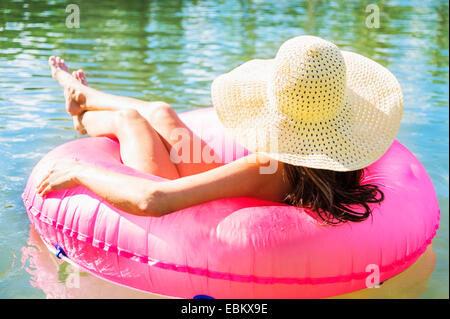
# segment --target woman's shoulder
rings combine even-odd
[[[253,196],[263,199],[277,201],[283,201],[286,193],[290,190],[291,186],[286,178],[284,170],[284,163],[278,161],[262,153],[253,153],[242,158],[235,162],[239,164],[234,166],[236,170],[249,172],[246,174],[240,174],[242,178],[241,183],[248,183],[254,187],[253,192],[254,192]]]

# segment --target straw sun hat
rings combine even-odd
[[[231,71],[216,78],[211,87],[213,104],[220,120],[236,141],[251,151],[265,154],[274,159],[294,165],[338,171],[349,171],[363,168],[374,162],[384,154],[393,142],[399,127],[402,113],[402,95],[399,83],[390,71],[372,60],[355,53],[342,51],[333,43],[314,36],[298,36],[283,43],[274,59],[263,60],[259,59],[249,61]]]

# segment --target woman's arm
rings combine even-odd
[[[216,199],[232,197],[251,197],[276,201],[281,201],[288,187],[284,181],[281,166],[277,161],[278,169],[272,174],[261,174],[260,168],[265,165],[266,158],[253,154],[217,168],[198,174],[169,181],[157,182],[110,171],[85,164],[77,163],[59,163],[52,169],[38,186],[38,192],[43,196],[54,190],[71,187],[81,184],[117,208],[133,214],[158,217],[188,207]]]
[[[148,194],[151,194],[157,182],[120,173],[96,167],[92,165],[88,164],[70,161],[61,161],[56,163],[52,166],[47,174],[36,187],[39,194],[44,197],[52,191],[74,187],[78,185],[82,185],[87,188],[112,205],[117,208],[130,213],[140,215],[147,215],[142,209],[147,207]]]
[[[165,198],[160,201],[165,203],[163,214],[168,213],[209,201],[223,198],[240,197],[249,197],[274,201],[282,201],[288,190],[289,185],[284,180],[284,175],[281,163],[274,160],[270,160],[272,164],[275,163],[277,169],[271,174],[261,174],[261,167],[268,167],[267,162],[269,159],[260,155],[252,154],[238,160],[211,170],[201,173],[158,184],[157,189],[159,194],[154,198]],[[152,198],[147,201],[150,211],[152,208]]]

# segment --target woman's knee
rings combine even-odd
[[[156,125],[161,123],[165,123],[169,121],[172,121],[178,117],[176,113],[170,104],[163,102],[152,102],[153,106],[152,104],[147,110],[146,113],[146,117],[149,121],[151,123]]]
[[[132,122],[134,126],[135,125],[139,123],[145,123],[145,119],[137,110],[131,109],[126,109],[124,110],[116,111],[115,122],[118,127],[122,127],[122,125]]]

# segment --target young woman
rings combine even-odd
[[[49,62],[53,76],[64,89],[67,112],[73,116],[75,128],[82,134],[116,137],[120,143],[121,156],[124,164],[139,170],[168,179],[164,182],[155,182],[114,172],[77,162],[56,162],[36,188],[43,197],[54,190],[83,185],[114,206],[131,214],[158,217],[204,202],[227,197],[251,197],[311,208],[326,222],[333,223],[364,220],[372,213],[369,204],[382,202],[383,194],[377,185],[363,184],[363,169],[381,157],[393,142],[400,123],[402,111],[402,97],[400,87],[394,76],[378,63],[354,53],[341,51],[332,43],[317,37],[301,36],[286,41],[280,48],[275,58],[267,60],[252,60],[217,78],[212,85],[213,104],[223,125],[238,142],[250,150],[252,154],[225,165],[218,160],[197,162],[187,161],[174,161],[171,152],[182,137],[172,132],[182,129],[188,132],[188,144],[192,155],[197,142],[203,149],[208,147],[180,119],[171,106],[163,102],[149,102],[108,94],[89,87],[82,69],[71,74],[63,59],[51,56]],[[275,163],[276,169],[269,174],[260,173],[270,163]],[[268,133],[277,143],[270,143],[263,137]]]

